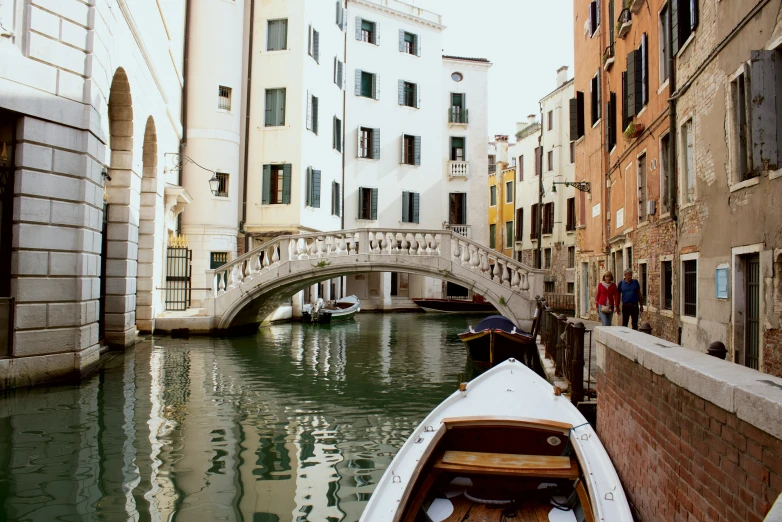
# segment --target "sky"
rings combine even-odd
[[[444,54],[488,59],[494,64],[489,73],[489,135],[502,134],[510,136],[513,142],[516,121],[526,121],[527,114],[539,114],[538,100],[556,88],[556,70],[564,65],[569,67],[569,78],[573,77],[573,0],[402,0],[416,6],[442,15],[443,23],[447,28],[444,32]]]

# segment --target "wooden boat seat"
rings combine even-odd
[[[435,462],[434,469],[440,471],[494,475],[517,476],[521,477],[530,476],[548,478],[558,478],[577,479],[579,475],[578,465],[575,459],[565,456],[546,456],[457,451],[445,451],[443,455]]]

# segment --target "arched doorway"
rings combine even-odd
[[[104,342],[110,346],[125,347],[133,344],[136,326],[136,288],[140,186],[139,176],[133,169],[133,158],[134,128],[132,98],[129,80],[124,69],[118,68],[113,77],[108,105],[109,125],[109,147],[111,152],[109,177],[106,181],[106,197],[108,217],[106,229],[108,237],[104,243],[106,247],[102,253],[105,258],[105,307],[102,313],[105,324]]]
[[[136,293],[136,323],[139,330],[145,332],[152,332],[154,328],[154,318],[160,304],[160,293],[156,288],[156,281],[160,281],[160,275],[155,272],[155,255],[163,248],[158,244],[163,236],[164,222],[156,218],[162,214],[163,200],[157,174],[158,161],[156,128],[154,120],[151,116],[147,119],[144,138],[139,223],[137,288]]]

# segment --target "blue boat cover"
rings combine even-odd
[[[515,327],[513,322],[504,316],[498,315],[491,315],[480,321],[473,329],[476,333],[490,329],[495,330],[502,330],[510,334]],[[517,332],[521,332],[518,328]]]

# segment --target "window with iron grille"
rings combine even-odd
[[[551,268],[552,264],[552,249],[550,248],[546,248],[544,249],[544,253],[545,263],[544,268]]]
[[[566,231],[571,231],[575,230],[576,226],[575,211],[575,197],[567,198],[567,206],[566,227]]]
[[[210,270],[214,270],[220,267],[228,262],[228,252],[210,252]]]
[[[639,283],[641,287],[642,299],[642,304],[647,304],[648,286],[648,272],[646,263],[639,263]]]
[[[506,235],[505,248],[512,248],[514,243],[513,232],[514,232],[513,221],[506,221]]]
[[[555,282],[551,281],[545,281],[544,284],[544,292],[547,293],[554,293],[555,291]]]
[[[218,189],[215,195],[219,197],[228,197],[228,191],[229,187],[228,186],[229,174],[225,173],[217,172],[216,176],[219,182]]]
[[[696,317],[697,309],[697,260],[687,260],[682,262],[683,276],[683,311],[685,316]]]
[[[575,246],[572,246],[568,247],[568,263],[567,268],[575,268],[575,258],[576,250]]]
[[[223,110],[230,111],[231,107],[232,89],[229,87],[219,86],[218,91],[218,109]]]
[[[672,275],[672,261],[662,261],[661,266],[661,284],[662,288],[661,305],[662,309],[667,310],[672,310],[672,290],[673,284]]]

